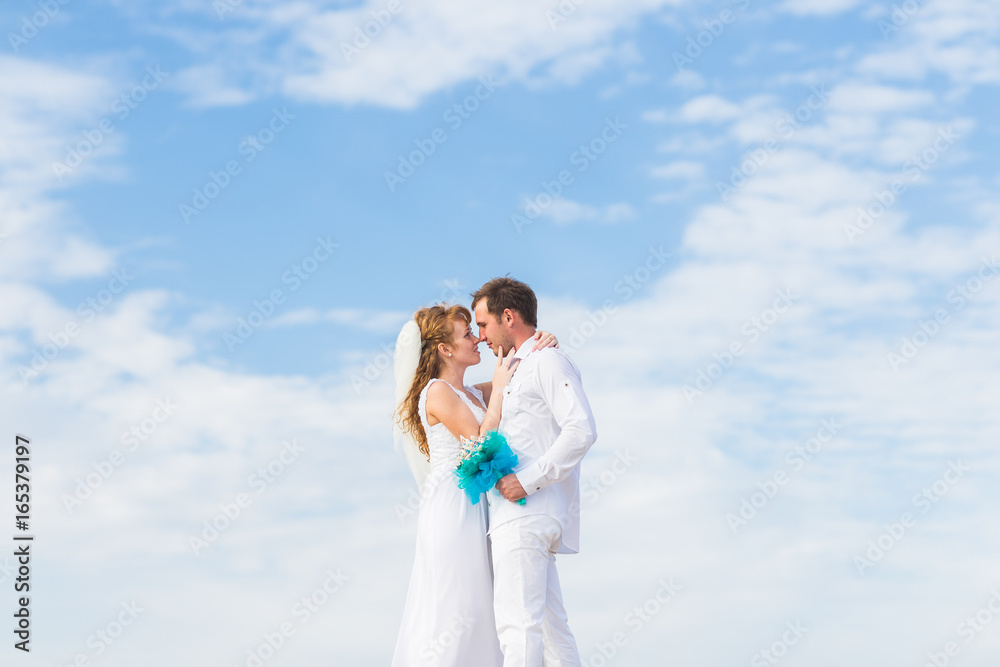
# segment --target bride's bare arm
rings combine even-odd
[[[476,438],[480,433],[480,426],[471,410],[451,388],[443,382],[436,382],[428,389],[426,408],[429,423],[443,423],[452,435],[459,440],[463,438]]]
[[[428,416],[428,422],[432,425],[439,422],[445,425],[456,439],[474,438],[498,427],[501,415],[502,399],[502,391],[512,376],[517,364],[513,356],[515,352],[512,348],[505,357],[498,358],[492,382],[491,398],[485,415],[481,423],[477,423],[476,419],[471,410],[456,392],[443,382],[433,383],[428,390],[426,408]]]
[[[499,425],[501,416],[503,393],[503,389],[510,380],[519,360],[514,359],[515,350],[512,348],[504,358],[502,346],[501,347],[494,373],[492,384],[491,397],[488,404],[488,408],[480,426],[480,434],[484,434],[491,430],[496,429]]]

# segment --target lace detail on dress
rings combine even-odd
[[[484,395],[481,390],[474,386],[466,386],[466,389],[472,393],[477,397],[479,402],[485,405]],[[483,405],[474,404],[478,409],[483,410]]]

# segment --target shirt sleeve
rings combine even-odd
[[[559,428],[559,434],[545,454],[517,473],[516,477],[528,495],[558,481],[565,479],[580,462],[596,439],[596,426],[588,400],[583,390],[579,372],[571,360],[562,353],[553,351],[539,356],[536,377],[539,393],[552,414]]]

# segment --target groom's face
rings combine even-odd
[[[503,327],[487,309],[486,299],[482,299],[475,304],[474,311],[475,320],[479,329],[479,339],[481,343],[485,341],[496,356],[498,346],[502,345],[505,353],[514,345],[507,327]]]

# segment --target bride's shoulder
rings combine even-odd
[[[428,401],[438,402],[444,400],[450,400],[450,397],[457,397],[455,393],[447,382],[434,378],[427,384],[423,390],[426,394]]]
[[[452,386],[444,381],[432,383],[427,392],[425,403],[426,410],[428,414],[433,414],[439,419],[444,415],[452,414],[466,408],[465,403],[457,390],[453,390]]]
[[[437,378],[431,378],[424,386],[422,390],[423,392],[427,392],[431,390],[435,385],[439,385],[444,383],[444,381]]]
[[[419,397],[419,401],[421,405],[425,405],[430,400],[432,395],[436,395],[438,391],[435,387],[445,383],[436,378],[432,378],[429,382],[425,384],[421,390]]]

